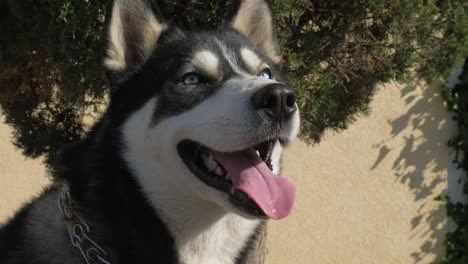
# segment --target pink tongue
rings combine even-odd
[[[289,215],[293,207],[295,195],[295,187],[288,179],[273,174],[272,172],[252,148],[246,151],[231,153],[214,153],[214,158],[224,167],[227,172],[228,177],[232,180],[234,187],[246,193],[263,211],[269,218],[276,219],[280,219]]]

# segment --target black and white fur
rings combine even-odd
[[[182,140],[190,140],[218,151],[226,152],[239,151],[265,140],[275,140],[272,158],[273,172],[278,173],[282,148],[297,136],[299,125],[298,113],[278,124],[269,119],[265,113],[252,107],[252,96],[267,85],[288,84],[280,68],[280,58],[276,51],[276,44],[269,4],[262,0],[245,0],[237,3],[238,8],[229,28],[206,32],[186,32],[170,25],[162,20],[154,3],[146,0],[116,0],[109,28],[109,46],[104,64],[109,73],[111,84],[110,103],[106,112],[85,139],[65,148],[60,159],[61,172],[56,177],[58,185],[65,182],[70,186],[74,207],[92,226],[95,238],[111,255],[112,263],[151,263],[224,264],[245,263],[263,220],[243,210],[242,206],[232,204],[228,194],[211,187],[197,178],[182,159],[177,147]],[[72,247],[65,226],[57,208],[58,188],[51,187],[16,214],[0,231],[0,264],[85,263],[77,249]],[[203,77],[203,82],[188,86],[183,79],[192,71]],[[266,79],[257,75],[266,68],[272,76]]]

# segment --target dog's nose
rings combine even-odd
[[[262,88],[258,91],[254,93],[252,97],[252,101],[254,105],[257,110],[264,110],[267,115],[271,118],[279,121],[288,119],[297,110],[296,105],[296,98],[293,92],[284,85],[277,83],[272,83],[274,84],[269,84]]]

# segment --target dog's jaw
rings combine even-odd
[[[154,209],[161,217],[174,237],[180,259],[184,263],[202,263],[207,264],[214,263],[232,263],[259,224],[260,220],[244,218],[217,205],[202,199],[193,191],[197,189],[219,200],[220,193],[206,186],[192,175],[185,166],[174,148],[169,148],[170,144],[161,144],[159,149],[152,148],[156,137],[158,142],[170,142],[171,138],[165,138],[168,134],[163,133],[157,128],[165,128],[164,124],[148,130],[148,124],[151,124],[154,111],[157,105],[157,98],[152,98],[142,108],[129,117],[122,128],[122,134],[124,146],[123,156],[146,197]],[[192,188],[188,188],[191,184]]]

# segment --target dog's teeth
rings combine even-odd
[[[208,169],[210,171],[214,171],[218,168],[218,164],[217,163],[214,159],[212,155],[213,154],[207,154],[209,155],[204,155],[203,158],[205,165]]]
[[[216,174],[219,176],[223,176],[224,174],[224,173],[221,167],[217,167],[215,171],[215,175]]]
[[[259,157],[260,155],[260,153],[257,149],[256,152]]]

